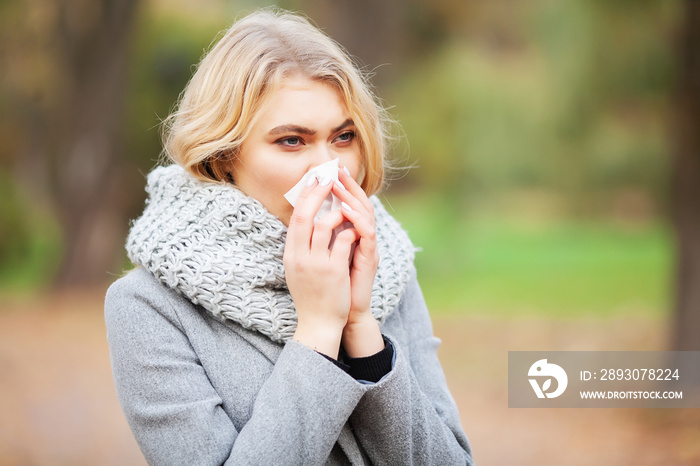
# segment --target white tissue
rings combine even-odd
[[[284,196],[294,208],[301,193],[306,186],[309,179],[313,177],[320,182],[325,178],[329,178],[331,183],[336,183],[342,186],[338,178],[339,163],[339,159],[337,158],[315,167],[308,171],[294,187],[287,192]],[[325,215],[330,212],[341,209],[341,200],[331,192],[324,201],[318,212],[314,218],[315,222]]]
[[[307,185],[308,180],[312,177],[319,181],[329,178],[331,183],[335,183],[344,187],[338,178],[339,164],[339,159],[337,158],[315,167],[307,172],[295,186],[287,192],[284,196],[293,207],[296,207],[296,203],[303,190]],[[324,200],[322,204],[314,218],[314,223],[325,215],[333,211],[340,210],[342,201],[331,192]],[[331,249],[338,234],[342,231],[353,226],[351,222],[345,221],[333,230],[329,246]],[[354,243],[351,249],[350,258],[352,258],[355,247]]]

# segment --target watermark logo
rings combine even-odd
[[[700,408],[700,351],[508,351],[508,408]]]
[[[529,381],[538,398],[555,398],[564,393],[568,383],[568,378],[566,373],[563,368],[555,364],[548,363],[546,359],[541,359],[532,364],[528,372],[528,376],[537,378],[530,378]],[[552,379],[557,380],[557,385],[554,391],[548,392],[552,384]],[[538,384],[538,378],[544,379],[542,385]]]

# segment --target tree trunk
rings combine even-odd
[[[54,117],[56,149],[53,158],[54,188],[63,234],[64,253],[56,279],[58,286],[84,285],[105,282],[108,271],[113,271],[122,256],[115,252],[114,244],[123,241],[126,225],[122,225],[123,196],[119,189],[123,184],[124,146],[123,119],[126,88],[129,41],[137,0],[61,0],[58,6],[59,24],[57,38],[65,76],[65,93]]]
[[[672,220],[676,235],[677,253],[674,332],[672,343],[672,350],[700,350],[700,2],[693,0],[685,0],[678,46],[678,77],[674,104],[671,190]]]

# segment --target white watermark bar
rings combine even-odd
[[[645,351],[508,351],[508,407],[513,408],[700,408],[700,351],[653,352]]]

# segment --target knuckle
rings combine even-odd
[[[377,237],[375,228],[371,228],[366,236],[366,238],[374,243],[375,242]]]
[[[339,233],[338,238],[341,238],[353,241],[357,239],[357,233],[355,229],[353,228],[348,228]]]
[[[294,212],[291,217],[290,220],[290,224],[297,225],[302,225],[308,222],[308,218],[307,216],[303,214],[298,212]]]
[[[295,254],[291,252],[289,253],[285,252],[283,259],[283,265],[286,270],[290,270],[298,273],[307,271],[308,266],[308,261],[304,259],[303,255]]]
[[[308,268],[308,262],[299,258],[295,258],[293,261],[293,267],[296,271],[301,272],[306,272]]]
[[[314,223],[314,231],[317,231],[325,233],[331,229],[331,226],[328,219],[324,217],[324,218]]]

